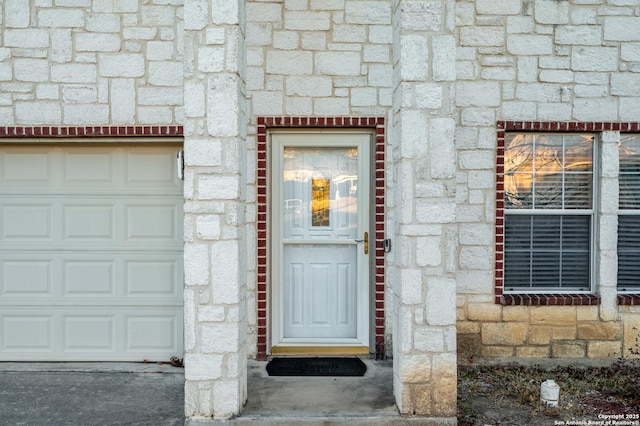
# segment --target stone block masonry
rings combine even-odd
[[[185,239],[185,305],[184,312],[185,342],[185,413],[187,417],[224,419],[239,414],[246,400],[247,390],[247,241],[245,235],[245,211],[246,105],[245,101],[244,42],[245,32],[244,1],[195,1],[186,3],[184,13],[193,18],[184,34],[185,42],[184,87],[185,95],[185,197],[188,201],[184,211]],[[161,61],[149,68],[150,79],[159,86],[171,87],[182,70]],[[162,19],[150,11],[149,19]],[[211,10],[210,18],[198,15]]]
[[[450,115],[450,85],[430,82],[430,68],[438,81],[452,82],[455,78],[454,36],[443,29],[445,9],[441,4],[407,1],[400,6],[387,1],[343,1],[331,6],[326,2],[247,2],[247,84],[250,108],[260,119],[249,127],[249,136],[256,135],[255,141],[249,140],[250,154],[255,142],[256,182],[256,223],[251,232],[258,235],[257,258],[257,318],[249,320],[249,330],[257,330],[258,357],[268,350],[268,234],[268,127],[309,127],[362,126],[362,116],[386,117],[390,130],[382,135],[384,154],[381,159],[386,165],[383,176],[384,187],[376,190],[376,204],[381,201],[380,214],[386,222],[381,231],[393,240],[397,250],[376,260],[376,329],[385,330],[384,340],[376,333],[376,354],[379,347],[389,348],[386,353],[400,359],[423,360],[426,364],[399,361],[396,373],[396,398],[405,415],[450,417],[455,399],[455,279],[438,279],[437,272],[446,264],[449,272],[453,270],[455,205],[443,189],[455,177],[454,120]],[[420,188],[430,184],[440,196],[433,195],[434,208],[426,195],[413,204],[412,182],[404,182],[415,170],[419,175]],[[424,258],[414,261],[418,248],[439,248],[442,254],[430,256],[428,262],[431,273],[423,274]],[[392,105],[400,98],[402,105],[412,105],[402,111],[402,129]],[[410,34],[414,29],[424,30],[425,20],[429,30],[443,31],[436,36]],[[402,40],[394,38],[394,29],[406,25],[409,30]],[[400,164],[396,155],[410,151],[411,159]],[[394,52],[407,62],[394,69]],[[394,71],[402,74],[407,83],[394,83]],[[397,219],[407,217],[406,230],[402,232]],[[400,206],[396,201],[396,190],[408,203]],[[403,355],[388,350],[402,346]],[[430,149],[434,152],[432,162],[426,157]],[[403,182],[395,181],[401,170]],[[423,80],[414,85],[412,80],[419,77]],[[426,132],[430,135],[427,144],[423,138]],[[442,222],[451,225],[443,231]]]
[[[339,7],[320,3],[301,6],[298,2],[247,2],[247,86],[249,90],[251,109],[256,116],[377,116],[388,117],[388,107],[391,103],[392,65],[390,56],[392,32],[389,1],[341,1]]]
[[[256,217],[247,217],[249,232],[258,236],[257,257],[249,262],[256,265],[257,289],[255,298],[249,298],[249,310],[259,313],[249,321],[249,340],[258,344],[249,346],[253,356],[266,357],[268,312],[266,277],[268,240],[263,238],[270,225],[266,222],[267,142],[266,126],[256,122],[258,117],[263,117],[270,127],[370,127],[379,129],[376,141],[381,158],[376,166],[383,174],[387,123],[390,116],[389,106],[392,102],[392,28],[389,2],[370,1],[306,2],[253,2],[247,2],[247,85],[249,109],[253,112],[247,144],[249,155],[256,162],[257,176],[247,183],[256,185],[255,200],[248,200]],[[376,329],[385,335],[376,335],[376,351],[390,348],[391,328],[384,306],[389,306],[384,289],[384,269],[380,268],[376,284],[376,305]],[[380,189],[380,197],[375,203],[385,203],[384,190]],[[384,213],[375,218],[384,223]],[[385,124],[378,123],[378,116]],[[378,261],[384,264],[384,256]]]
[[[483,303],[468,303],[463,305],[458,320],[458,331],[460,339],[459,357],[471,359],[480,356],[506,356],[556,358],[572,357],[585,358],[610,358],[623,356],[623,324],[619,321],[602,321],[598,314],[598,306],[502,306]],[[474,328],[472,324],[478,324],[480,329]],[[472,336],[479,336],[478,340]],[[631,335],[629,330],[626,335]]]
[[[502,279],[503,265],[504,237],[502,199],[502,183],[498,174],[497,197],[496,239],[495,285],[493,297],[483,297],[471,287],[458,293],[458,328],[462,344],[459,349],[462,356],[587,357],[591,358],[629,356],[634,355],[627,349],[629,336],[636,336],[624,327],[635,320],[633,308],[626,308],[637,303],[637,295],[619,295],[616,299],[615,284],[617,230],[617,210],[618,144],[624,132],[640,132],[640,123],[610,122],[581,123],[573,122],[499,122],[497,142],[498,149],[497,170],[501,172],[503,166],[501,154],[505,131],[568,132],[595,132],[601,141],[600,152],[602,167],[599,177],[602,187],[613,188],[603,192],[598,209],[601,233],[598,243],[598,274],[595,279],[598,293],[584,294],[504,294]],[[480,240],[473,241],[461,236],[461,241],[476,245]]]
[[[185,155],[184,256],[185,414],[191,418],[228,418],[239,414],[246,397],[246,358],[268,356],[270,317],[269,292],[269,127],[292,127],[313,130],[335,127],[368,127],[375,134],[375,194],[372,208],[377,244],[372,270],[372,348],[378,356],[394,357],[394,393],[402,415],[454,418],[456,356],[597,357],[637,356],[640,296],[631,292],[617,292],[618,144],[626,133],[640,134],[640,63],[639,6],[636,0],[559,2],[551,0],[520,1],[386,0],[4,0],[0,5],[0,138],[75,137],[183,135]],[[592,288],[580,294],[522,294],[506,291],[503,280],[505,255],[504,214],[504,140],[506,132],[589,132],[597,139],[599,170],[594,225]],[[391,238],[394,250],[385,254],[380,241]]]
[[[456,11],[456,28],[459,40],[456,56],[456,116],[457,191],[456,198],[459,246],[457,281],[459,350],[463,356],[606,357],[629,355],[626,339],[631,334],[622,326],[635,320],[638,294],[617,294],[617,143],[624,132],[640,133],[637,121],[638,102],[637,27],[638,4],[621,1],[604,9],[594,4],[539,0],[534,2],[502,2],[499,8],[488,1],[478,1],[473,5],[458,1]],[[601,166],[595,218],[599,231],[594,242],[594,270],[592,288],[583,294],[506,294],[503,281],[505,253],[503,208],[504,136],[506,132],[591,132],[598,142],[598,162]]]
[[[446,22],[446,16],[455,9],[453,2],[430,2],[400,1],[394,3],[394,56],[399,59],[395,69],[393,133],[395,140],[391,147],[390,166],[394,177],[391,181],[395,220],[396,238],[401,249],[394,251],[388,274],[393,293],[394,363],[398,366],[394,371],[394,393],[401,413],[410,416],[455,417],[456,383],[456,312],[454,308],[456,289],[456,209],[454,192],[456,171],[454,139],[455,119],[452,113],[455,75],[453,52],[444,53],[445,49],[452,47],[453,27]],[[425,99],[424,93],[435,93],[437,101]],[[425,248],[431,248],[431,253],[426,255]]]
[[[76,126],[111,125],[181,125],[184,121],[181,89],[177,93],[161,92],[168,87],[180,88],[183,84],[182,27],[182,2],[67,2],[63,7],[50,1],[6,0],[3,11],[0,56],[0,99],[4,96],[12,97],[12,102],[0,102],[0,124],[21,126],[54,125]],[[151,101],[145,91],[160,90]]]

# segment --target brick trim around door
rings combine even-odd
[[[268,180],[268,145],[267,134],[270,129],[279,128],[327,128],[331,129],[348,128],[368,128],[374,130],[375,138],[373,149],[375,161],[375,185],[373,189],[375,209],[375,250],[374,254],[375,270],[375,304],[374,308],[375,330],[375,351],[376,359],[383,359],[385,351],[384,335],[385,331],[385,277],[384,254],[385,223],[385,121],[383,117],[257,117],[257,159],[256,163],[257,173],[257,331],[257,356],[259,360],[267,359],[268,323],[268,295],[270,291],[268,253],[269,236],[268,215],[269,201],[267,184]]]

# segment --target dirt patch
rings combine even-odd
[[[629,425],[640,426],[640,361],[619,360],[603,367],[575,366],[558,366],[524,365],[512,363],[504,365],[460,365],[458,369],[458,422],[459,426],[484,425],[591,425],[616,426]],[[540,386],[546,379],[553,379],[560,387],[560,398],[558,407],[552,407],[540,403]]]

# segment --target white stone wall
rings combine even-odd
[[[96,125],[155,125],[183,123],[182,0],[128,1],[54,0],[5,0],[0,7],[0,125],[58,125],[73,126]]]
[[[427,1],[413,0],[3,0],[0,5],[0,126],[162,125],[184,123],[186,164],[185,193],[185,281],[186,415],[193,417],[229,417],[239,412],[246,396],[246,358],[256,351],[256,140],[256,116],[382,116],[387,118],[387,231],[395,249],[387,257],[387,351],[394,354],[396,397],[404,414],[447,415],[455,396],[455,315],[444,301],[458,297],[458,332],[498,337],[496,347],[482,355],[539,355],[529,347],[518,353],[499,344],[509,337],[545,340],[526,325],[555,311],[559,323],[569,319],[607,325],[582,329],[584,334],[615,336],[626,348],[640,319],[638,307],[618,308],[615,299],[616,144],[619,132],[602,134],[597,285],[603,301],[600,307],[535,310],[503,308],[493,303],[494,255],[496,121],[638,121],[640,109],[640,0]],[[575,333],[563,328],[565,341],[578,338],[579,327]],[[609,351],[616,345],[599,345]]]
[[[352,0],[275,0],[271,1],[247,1],[247,92],[251,119],[247,143],[248,153],[247,183],[255,186],[255,116],[379,116],[391,118],[393,76],[391,2],[387,0],[356,1]],[[249,351],[253,355],[256,349],[257,329],[255,286],[256,279],[255,266],[255,248],[249,250],[249,265],[253,265],[248,279]],[[247,193],[247,209],[248,235],[256,235],[256,191],[250,186]],[[391,318],[387,314],[387,349],[391,347]]]
[[[455,154],[453,139],[455,123],[452,100],[455,72],[454,2],[395,1],[383,0],[355,1],[286,0],[282,1],[247,1],[247,88],[252,116],[327,116],[362,115],[387,117],[389,132],[387,142],[387,237],[394,240],[394,250],[387,258],[387,351],[394,356],[394,385],[397,401],[403,413],[411,415],[452,416],[455,403],[455,197]],[[255,326],[255,318],[249,318],[249,327]],[[249,135],[256,132],[250,125]]]
[[[185,16],[189,17],[185,25],[185,162],[185,291],[185,415],[190,418],[229,418],[239,413],[247,397],[247,239],[245,235],[246,141],[247,117],[245,95],[245,9],[243,0],[193,0],[185,3]]]
[[[394,55],[397,61],[394,70],[394,119],[388,144],[390,149],[388,184],[393,189],[385,195],[392,197],[388,226],[393,230],[396,246],[388,272],[388,285],[393,294],[393,324],[394,392],[401,414],[417,416],[455,417],[456,383],[456,314],[455,309],[456,287],[456,164],[454,140],[455,123],[453,97],[455,90],[455,23],[453,17],[455,1],[430,2],[405,0],[396,2],[394,13]]]
[[[508,1],[477,0],[458,2],[456,12],[458,45],[456,58],[457,86],[455,101],[457,109],[456,145],[457,151],[457,214],[459,251],[458,256],[458,332],[466,334],[482,334],[483,344],[499,341],[488,337],[496,322],[513,321],[529,325],[529,311],[525,308],[503,310],[494,304],[494,257],[496,121],[638,121],[640,114],[640,4],[637,0],[608,2],[597,0],[562,2],[552,0]],[[603,298],[594,315],[591,307],[578,308],[577,320],[603,322],[619,331],[621,327],[615,291],[616,276],[617,194],[616,165],[618,132],[605,132],[600,138],[601,171],[598,225],[596,290]],[[535,337],[536,330],[527,326],[519,330],[528,334],[519,351],[509,344],[486,347],[478,355],[503,355],[542,356],[549,350],[527,345],[548,341]],[[574,320],[573,331],[557,332],[565,340],[580,339]],[[620,353],[621,334],[615,334],[618,347],[609,343],[606,350],[614,356]]]
[[[340,116],[344,115],[387,116],[391,104],[392,60],[391,3],[387,0],[354,1],[350,0],[315,0],[305,1],[288,0],[284,1],[247,1],[247,40],[248,52],[247,87],[253,116],[313,116]]]

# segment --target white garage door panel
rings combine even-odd
[[[46,258],[41,260],[23,259],[17,259],[0,261],[1,272],[0,278],[0,296],[5,298],[13,296],[18,297],[24,296],[31,297],[37,296],[50,298],[53,294],[52,287],[52,262]]]
[[[175,155],[179,147],[158,147],[152,148],[140,146],[116,147],[91,147],[87,146],[71,147],[54,147],[15,146],[0,148],[0,183],[3,193],[25,194],[27,192],[46,194],[87,194],[86,187],[91,186],[91,192],[97,194],[108,193],[123,194],[122,188],[145,195],[182,195],[182,181],[177,179]]]
[[[52,231],[52,215],[51,206],[46,204],[12,204],[2,206],[3,240],[20,240],[27,239],[50,240],[53,238]]]
[[[136,361],[147,360],[167,360],[166,353],[179,354],[182,350],[182,308],[145,309],[137,308],[122,308],[115,312],[105,308],[96,308],[76,307],[73,314],[68,313],[69,307],[50,307],[41,309],[6,309],[0,316],[2,334],[0,338],[0,349],[6,357],[22,360],[49,360],[53,361],[86,360]]]
[[[0,262],[0,296],[3,304],[31,305],[37,302],[37,298],[47,298],[46,302],[51,304],[62,303],[69,299],[74,300],[87,296],[83,303],[90,304],[97,302],[117,305],[131,303],[153,306],[159,303],[168,304],[181,304],[183,268],[179,258],[180,254],[167,252],[148,253],[130,252],[83,253],[65,252],[14,253],[4,254]]]
[[[29,313],[27,310],[26,315],[17,315],[13,316],[9,314],[2,315],[2,339],[0,347],[4,351],[35,351],[39,352],[51,350],[52,338],[52,317],[35,312]]]
[[[142,146],[59,146],[0,146],[0,315],[0,360],[104,360],[117,361],[165,360],[174,355],[182,357],[182,299],[183,277],[182,250],[182,182],[177,179],[175,156],[178,146]]]
[[[131,242],[149,240],[157,241],[164,240],[171,242],[176,240],[177,236],[176,222],[177,206],[150,202],[146,205],[126,205],[127,229],[127,241]]]
[[[153,249],[170,248],[174,249],[182,243],[181,223],[179,219],[182,215],[182,205],[175,202],[167,203],[167,197],[151,196],[122,196],[118,198],[111,195],[104,197],[72,195],[54,197],[41,195],[30,195],[38,200],[22,201],[15,195],[3,197],[0,209],[0,243],[23,243],[31,244],[36,241],[42,244],[41,248],[54,247],[67,243],[90,244],[93,249],[123,249],[154,243]]]

